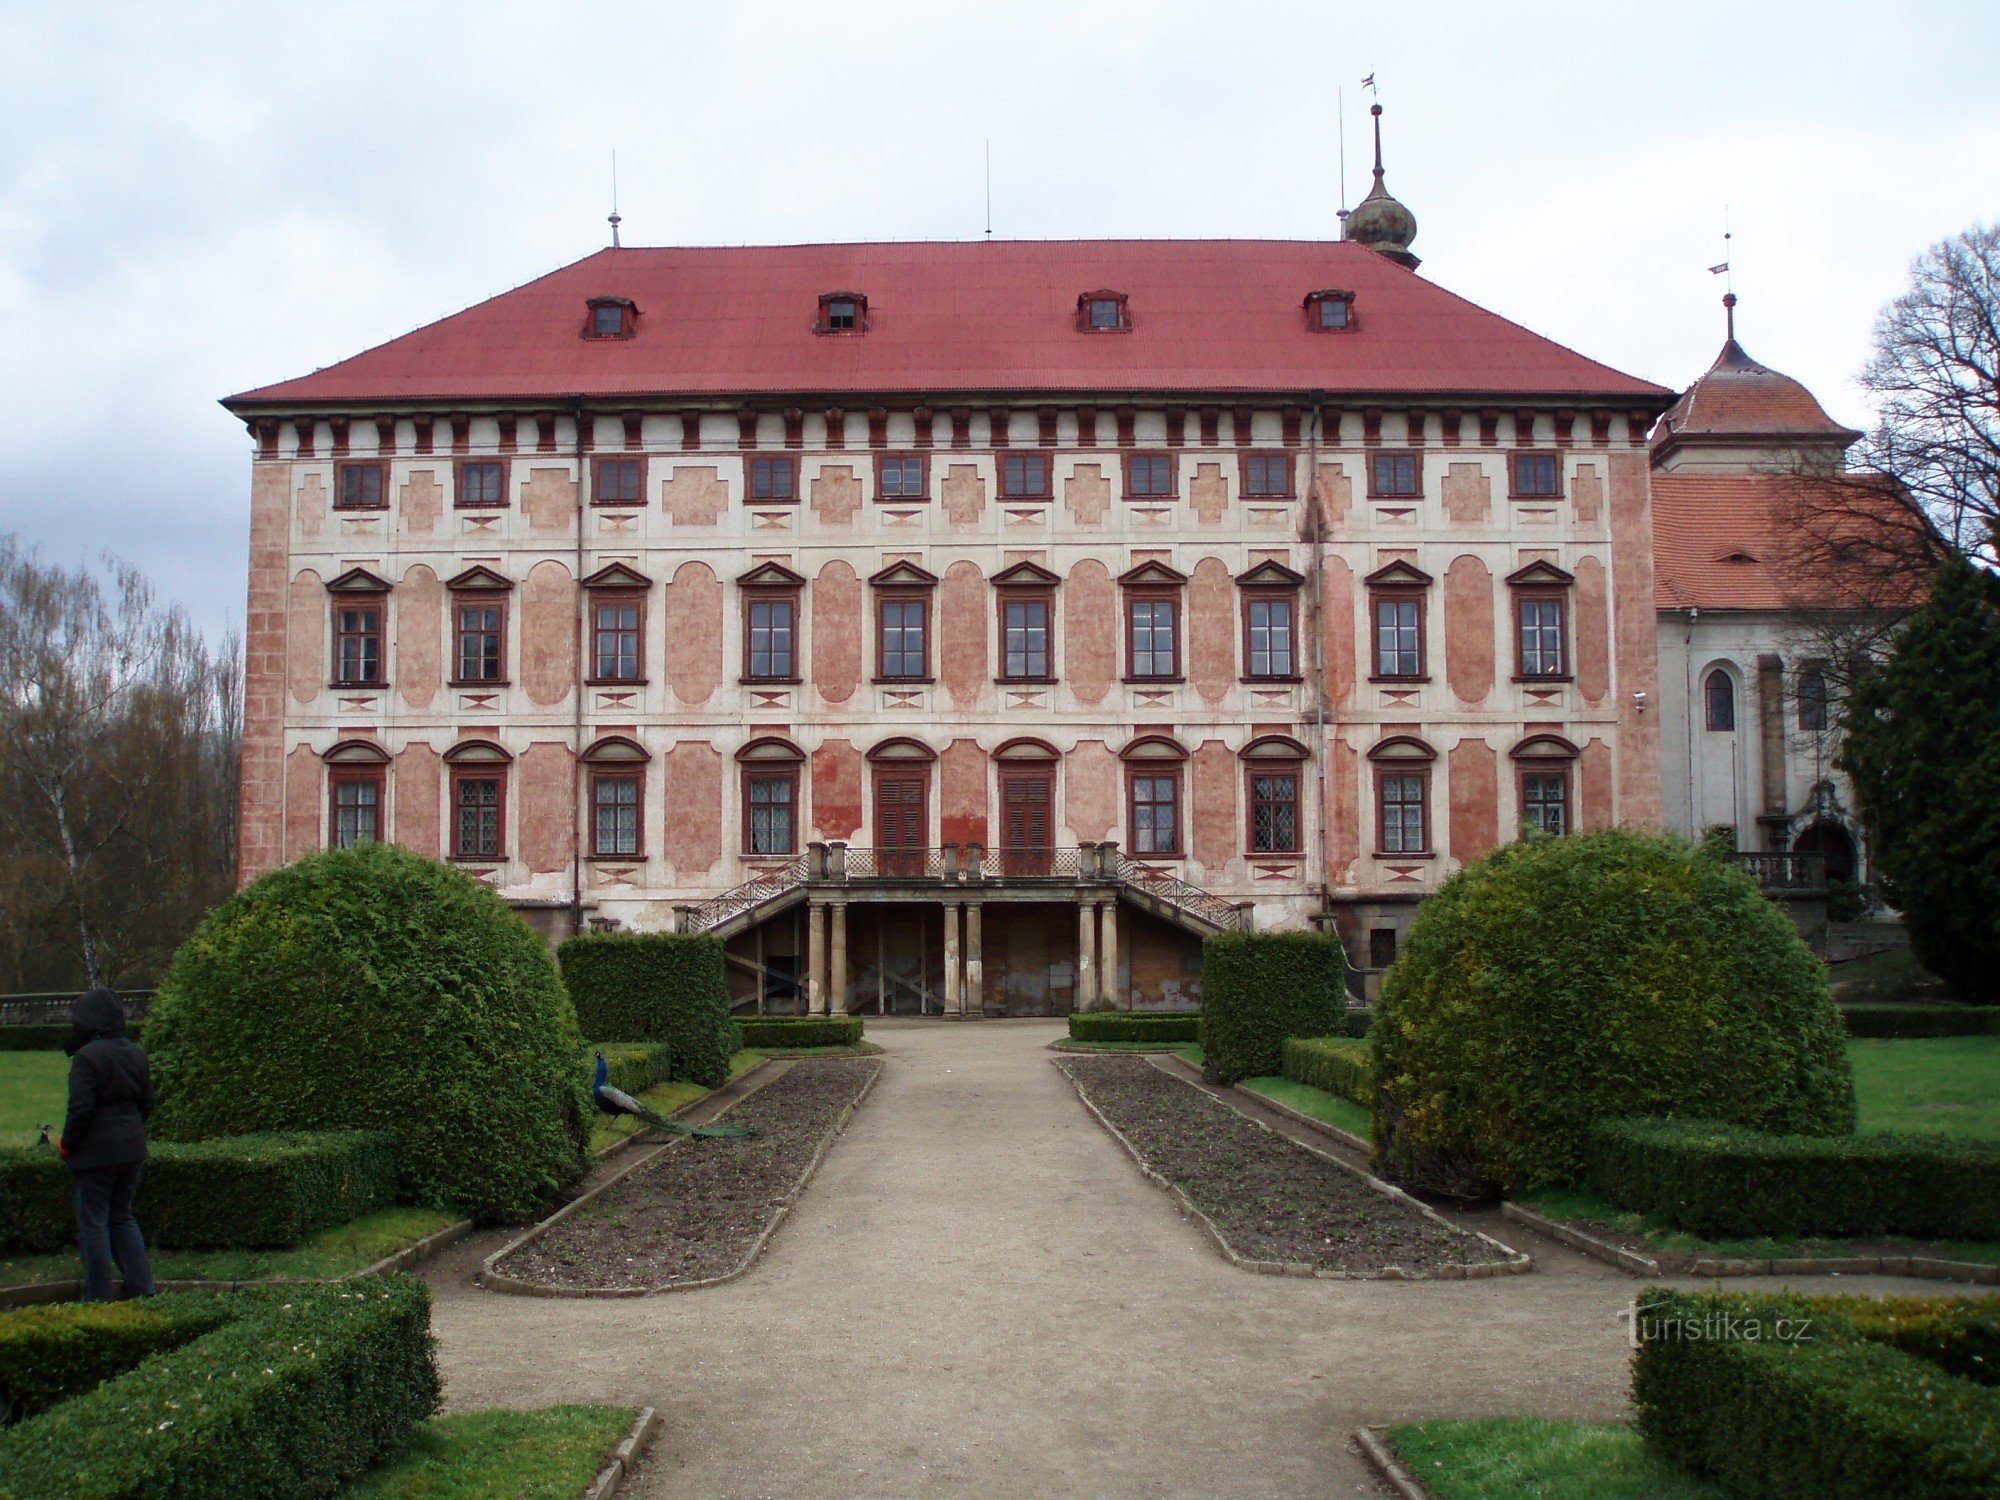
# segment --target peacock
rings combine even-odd
[[[738,1138],[756,1135],[754,1127],[738,1124],[729,1124],[695,1127],[660,1114],[608,1082],[608,1064],[601,1049],[596,1054],[593,1094],[599,1110],[608,1115],[631,1115],[653,1128],[674,1134],[710,1138]]]

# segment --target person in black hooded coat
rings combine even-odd
[[[153,1295],[155,1287],[144,1239],[132,1211],[133,1198],[147,1153],[146,1120],[155,1102],[147,1056],[127,1035],[124,1007],[113,991],[98,986],[82,994],[72,1005],[72,1031],[64,1049],[72,1056],[67,1115],[57,1150],[72,1174],[79,1244],[84,1270],[83,1301],[111,1300],[114,1261],[128,1297]]]

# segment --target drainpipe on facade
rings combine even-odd
[[[1324,552],[1325,530],[1319,490],[1317,455],[1324,419],[1325,391],[1315,391],[1311,393],[1312,412],[1308,440],[1308,521],[1312,545],[1311,569],[1312,641],[1315,680],[1314,693],[1315,732],[1312,747],[1316,770],[1317,833],[1316,844],[1322,899],[1322,916],[1329,916],[1331,883],[1326,851],[1328,831],[1326,760],[1327,699],[1324,620]]]
[[[1689,836],[1699,843],[1704,830],[1699,824],[1697,782],[1700,772],[1695,753],[1696,738],[1695,719],[1697,711],[1705,711],[1705,703],[1698,703],[1695,694],[1695,667],[1693,659],[1692,638],[1699,610],[1692,606],[1687,610],[1684,640],[1684,718],[1687,744],[1686,771]]]
[[[571,787],[572,830],[571,892],[570,915],[572,936],[583,931],[581,785],[584,724],[584,698],[587,674],[585,666],[586,635],[584,614],[587,604],[584,588],[586,491],[585,423],[588,419],[582,397],[572,397],[571,408],[575,426],[573,448],[577,471],[574,576],[576,603],[573,613],[573,709]]]

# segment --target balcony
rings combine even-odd
[[[1825,855],[1817,852],[1769,852],[1739,851],[1730,856],[1731,860],[1753,877],[1768,895],[1824,895],[1827,889]]]

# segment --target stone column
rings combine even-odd
[[[965,963],[965,1008],[968,1015],[978,1017],[984,1015],[983,987],[982,902],[968,902],[966,910]],[[971,846],[976,851],[978,846]]]
[[[957,902],[946,902],[943,907],[944,921],[944,1010],[947,1017],[962,1018],[964,1013],[964,1003],[960,969],[959,907]]]
[[[1119,905],[1115,896],[1101,905],[1102,929],[1098,952],[1100,967],[1098,987],[1100,1007],[1110,1009],[1126,1009],[1129,1004],[1121,988],[1119,980]]]
[[[1074,1008],[1082,1013],[1099,1009],[1096,931],[1098,924],[1098,903],[1085,899],[1078,902],[1078,947]]]
[[[808,1009],[812,1015],[827,1015],[827,1000],[825,980],[825,903],[810,900],[808,911]]]
[[[830,969],[828,1003],[829,1013],[837,1016],[846,1014],[848,999],[848,963],[846,901],[830,902],[831,927],[830,942]]]

